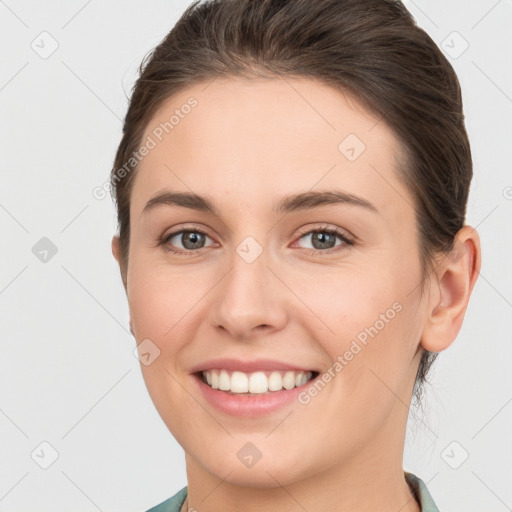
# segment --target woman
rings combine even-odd
[[[429,368],[438,353],[450,346],[459,331],[481,263],[478,233],[464,222],[472,169],[470,148],[464,124],[460,87],[452,67],[400,2],[389,0],[220,0],[192,4],[154,52],[144,61],[132,95],[111,176],[118,211],[119,233],[112,240],[113,254],[118,261],[129,304],[131,330],[137,342],[143,375],[151,398],[167,427],[186,452],[187,487],[151,511],[376,511],[433,511],[438,510],[422,479],[402,469],[406,422],[413,393],[418,399]]]

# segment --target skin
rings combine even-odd
[[[317,81],[305,78],[269,79],[218,78],[209,85],[197,83],[167,100],[147,126],[145,137],[193,95],[199,103],[139,164],[131,196],[131,234],[128,263],[121,261],[118,237],[112,239],[112,249],[125,278],[133,334],[138,344],[148,337],[161,352],[150,366],[140,365],[150,396],[167,427],[185,450],[188,486],[188,506],[201,512],[260,511],[416,511],[420,510],[403,477],[403,451],[408,409],[423,348],[438,352],[450,346],[459,331],[480,266],[480,246],[477,232],[467,225],[457,234],[456,254],[440,259],[427,280],[422,278],[413,198],[396,171],[401,147],[390,127],[351,98]],[[295,402],[268,416],[242,419],[216,411],[199,393],[190,373],[192,367],[210,358],[231,357],[238,359],[270,358],[325,371],[349,349],[356,336],[377,321],[396,302],[403,307],[306,406]],[[286,195],[309,191],[342,190],[371,202],[377,211],[350,204],[333,204],[285,214],[274,214],[272,207]],[[142,214],[147,201],[163,189],[207,195],[215,204],[220,215],[162,204]],[[199,249],[180,256],[165,250],[163,246],[188,251],[181,234],[158,246],[160,240],[183,225],[193,231],[192,223],[208,233]],[[312,231],[325,227],[342,229],[354,239],[352,246],[337,238],[331,255],[314,243]],[[355,161],[349,161],[337,148],[348,134],[355,134],[367,147]],[[262,254],[250,264],[236,253],[237,246],[249,235],[262,247]],[[236,453],[249,441],[263,454],[261,460],[250,469],[240,462]]]

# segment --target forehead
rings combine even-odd
[[[408,193],[396,172],[400,143],[383,120],[363,107],[352,95],[334,89],[319,81],[303,78],[252,79],[219,77],[212,81],[197,83],[175,94],[163,103],[146,127],[143,142],[151,139],[153,147],[140,162],[132,193],[132,206],[140,212],[151,194],[165,188],[233,198],[250,203],[251,198],[261,202],[261,197],[277,196],[316,188],[343,187],[347,192],[374,198],[375,203],[388,207],[386,201],[398,197],[407,197]]]

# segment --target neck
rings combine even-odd
[[[278,471],[260,469],[269,484],[265,486],[246,485],[234,476],[238,466],[227,469],[225,478],[220,479],[209,471],[187,452],[186,456],[188,491],[188,498],[182,510],[186,511],[195,510],[202,512],[238,512],[242,502],[244,512],[258,512],[262,510],[269,512],[296,512],[299,508],[311,512],[347,512],[351,511],[366,512],[383,511],[420,512],[420,508],[406,482],[402,465],[406,415],[407,410],[397,400],[397,407],[405,410],[401,414],[403,422],[403,429],[397,428],[396,422],[387,422],[370,442],[353,454],[336,465],[314,473],[304,479],[281,485]],[[257,465],[250,471],[255,471]]]

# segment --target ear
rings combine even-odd
[[[121,277],[126,291],[126,287],[127,288],[125,263],[122,258],[121,249],[120,239],[118,235],[114,235],[111,242],[112,253],[115,259],[119,265],[120,269]]]
[[[124,272],[124,267],[122,258],[121,251],[120,239],[118,235],[114,235],[112,239],[111,245],[112,249],[112,253],[120,268],[121,275],[125,289],[126,291],[126,281]],[[130,314],[129,321],[129,326],[131,334],[135,337],[134,333],[133,324]]]
[[[118,235],[114,235],[112,239],[111,245],[112,249],[112,253],[116,261],[120,264],[120,251],[121,253],[120,246],[120,239]]]
[[[449,347],[455,339],[461,328],[470,296],[481,268],[481,253],[479,236],[475,229],[470,226],[464,226],[456,235],[453,249],[438,265],[432,273],[430,285],[431,289],[427,320],[422,336],[421,345],[427,350],[433,352],[439,352]]]

